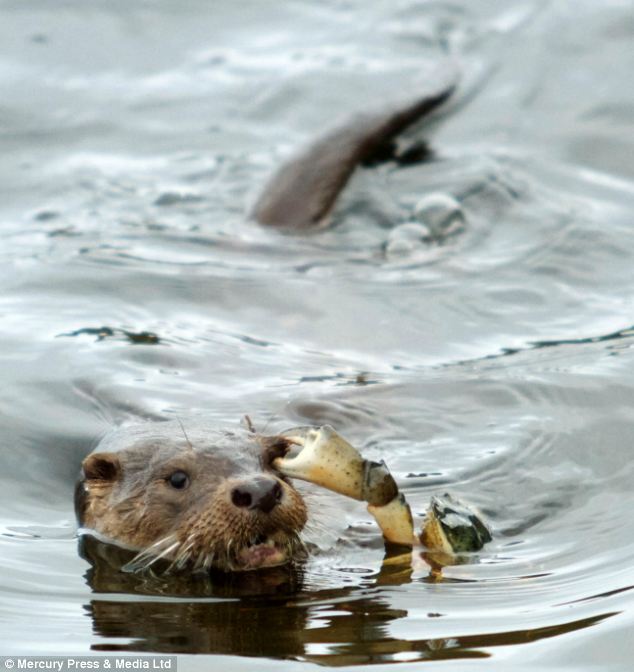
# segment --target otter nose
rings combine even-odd
[[[282,489],[280,483],[275,479],[264,476],[259,476],[247,481],[245,481],[234,487],[231,493],[231,498],[232,502],[236,507],[258,510],[268,514],[279,502],[282,496]]]

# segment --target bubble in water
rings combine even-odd
[[[460,204],[455,198],[447,194],[438,192],[427,195],[418,201],[413,211],[411,220],[395,227],[390,231],[385,246],[385,254],[388,259],[393,259],[411,256],[424,249],[431,243],[440,242],[447,237],[461,230],[465,223],[465,217]]]
[[[461,205],[453,196],[439,192],[426,195],[418,201],[414,209],[413,218],[425,225],[429,230],[431,237],[435,239],[443,238],[462,228],[466,221]]]
[[[429,228],[423,224],[416,222],[408,222],[397,226],[390,231],[386,244],[385,251],[387,258],[395,258],[409,256],[420,248],[431,239],[431,232]]]

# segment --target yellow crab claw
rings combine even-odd
[[[311,428],[285,433],[286,437],[300,447],[299,452],[292,450],[290,456],[276,458],[272,465],[286,476],[302,479],[349,497],[369,503],[368,510],[376,519],[386,540],[392,543],[411,546],[416,542],[411,511],[384,462],[374,462],[364,459],[359,452],[330,426],[323,426],[317,429]]]

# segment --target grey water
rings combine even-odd
[[[425,661],[446,669],[630,669],[634,650],[634,491],[634,309],[634,8],[630,1],[419,1],[167,2],[7,0],[0,4],[0,362],[0,653],[5,654],[87,654],[106,651],[179,653],[181,669],[308,669],[316,665],[418,669]],[[246,412],[259,427],[330,423],[372,459],[385,458],[416,513],[423,513],[431,494],[449,491],[480,507],[493,528],[494,540],[469,563],[446,568],[443,581],[432,582],[419,559],[409,566],[385,562],[379,534],[361,505],[336,502],[320,529],[322,548],[297,575],[226,577],[204,585],[171,585],[93,570],[78,552],[71,491],[82,459],[113,426],[178,417],[235,426]],[[430,142],[431,160],[408,166],[384,165],[356,172],[327,231],[305,236],[283,235],[248,222],[249,206],[273,169],[294,150],[354,111],[379,108],[423,90],[438,65],[456,63],[463,76],[456,100],[430,127],[413,129],[411,138]],[[464,217],[459,226],[389,252],[394,232],[414,221],[417,201],[433,192],[457,198]]]

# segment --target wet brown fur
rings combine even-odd
[[[305,503],[294,487],[271,471],[269,465],[272,458],[284,450],[284,440],[263,439],[254,434],[207,432],[203,442],[193,439],[190,446],[182,438],[141,436],[130,442],[129,430],[124,430],[120,440],[131,444],[115,452],[99,449],[84,460],[81,478],[77,487],[77,514],[81,525],[121,545],[141,551],[153,550],[153,557],[161,556],[176,566],[203,569],[214,567],[227,570],[249,568],[240,566],[240,553],[263,534],[272,539],[292,557],[300,548],[299,534],[306,523],[307,515]],[[235,506],[230,498],[233,487],[263,474],[279,483],[283,491],[279,503],[269,512]],[[188,487],[179,491],[170,485],[169,476],[178,470],[187,473],[190,479]],[[147,429],[151,433],[156,425]]]

